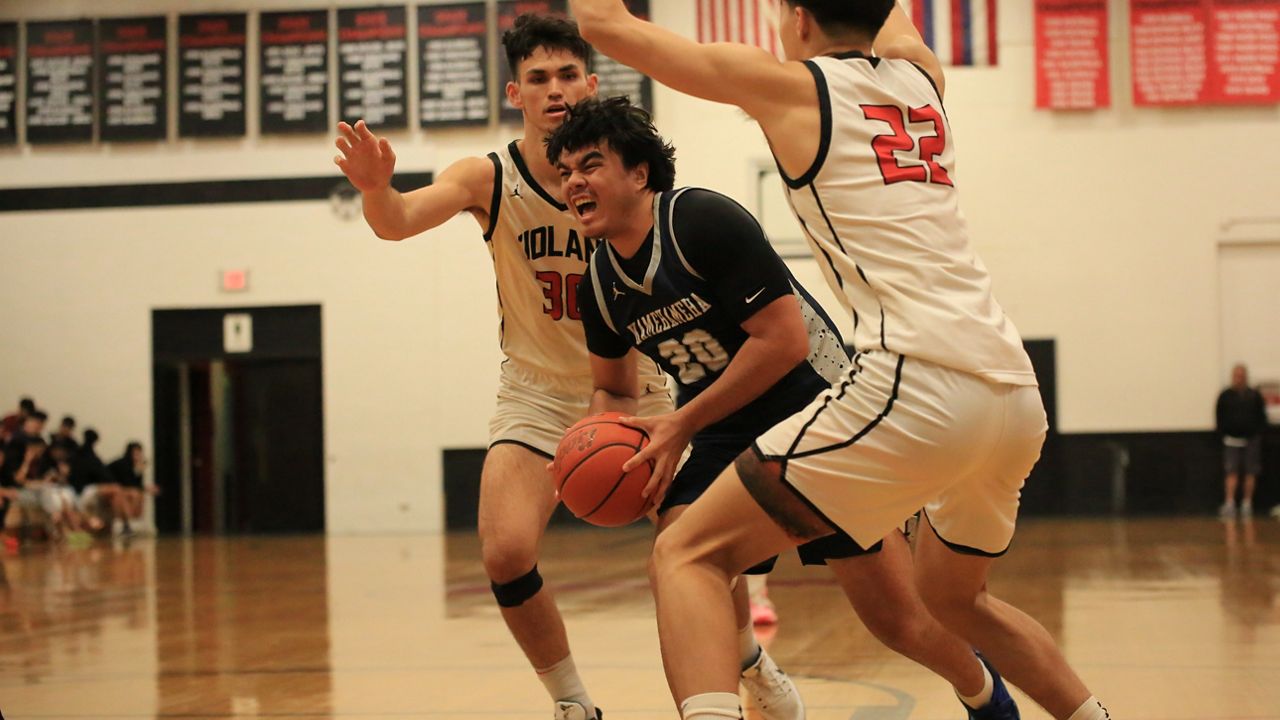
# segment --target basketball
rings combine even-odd
[[[616,527],[626,525],[642,517],[651,507],[649,500],[641,496],[641,492],[651,478],[654,463],[650,462],[623,473],[622,465],[648,444],[648,434],[618,422],[625,415],[617,412],[607,412],[585,418],[569,428],[559,445],[553,463],[552,474],[562,502],[578,518],[597,526]]]

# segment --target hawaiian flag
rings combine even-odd
[[[998,64],[997,0],[905,0],[905,5],[925,41],[944,64],[963,66],[993,66]]]
[[[780,57],[782,52],[777,32],[777,0],[696,0],[698,42],[702,43],[731,42],[753,45]]]

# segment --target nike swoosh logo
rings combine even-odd
[[[763,293],[765,289],[761,288],[760,290],[746,298],[745,301],[746,304],[750,304]]]

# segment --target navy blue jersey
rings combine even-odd
[[[634,346],[658,363],[678,384],[678,405],[683,406],[716,381],[749,336],[740,324],[776,299],[792,293],[798,298],[809,330],[810,355],[773,386],[742,409],[704,429],[699,436],[726,434],[756,436],[799,410],[838,379],[849,361],[838,333],[821,308],[793,278],[750,213],[729,198],[709,190],[689,188],[657,194],[654,203],[654,228],[648,240],[632,258],[621,258],[607,241],[594,252],[578,294],[588,349],[597,356],[620,359]]]

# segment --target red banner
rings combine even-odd
[[[1210,28],[1211,36],[1209,61],[1212,101],[1219,103],[1280,103],[1280,0],[1214,0]]]
[[[1139,106],[1203,104],[1209,97],[1208,70],[1208,26],[1210,0],[1131,0],[1131,49],[1134,103]]]
[[[1159,106],[1280,102],[1280,0],[1131,0],[1131,34],[1134,100],[1138,106]]]
[[[1035,10],[1036,82],[1036,107],[1050,109],[1089,109],[1106,107],[1110,104],[1107,0],[1036,0]]]

